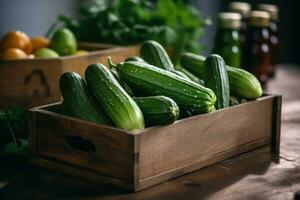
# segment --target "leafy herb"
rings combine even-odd
[[[59,21],[74,32],[77,38],[81,41],[109,43],[123,45],[136,44],[149,39],[157,41],[173,50],[173,60],[176,60],[181,51],[199,52],[201,48],[198,41],[203,33],[203,28],[206,23],[197,10],[182,1],[167,0],[159,1],[153,3],[149,0],[118,0],[112,1],[98,0],[91,4],[84,4],[80,9],[80,18],[78,19],[68,16],[60,16]]]
[[[0,110],[0,155],[13,154],[26,154],[28,145],[26,139],[28,134],[27,121],[27,114],[26,110],[21,107],[15,106],[10,109],[6,110]]]
[[[10,154],[17,155],[25,155],[26,157],[28,150],[28,141],[26,140],[20,139],[19,138],[15,144],[15,142],[11,142],[6,145],[4,149],[4,152],[1,154],[0,155],[12,155]]]

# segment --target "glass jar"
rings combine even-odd
[[[278,53],[279,47],[278,28],[278,21],[279,23],[278,16],[278,8],[276,5],[268,4],[261,4],[257,6],[260,10],[267,11],[270,15],[271,19],[269,29],[270,34],[269,45],[271,53],[271,60],[269,68],[269,75],[270,77],[274,77],[276,73],[276,67],[278,63]]]
[[[245,69],[254,74],[259,80],[264,87],[268,79],[268,75],[270,62],[270,54],[269,43],[270,35],[269,33],[270,17],[269,13],[264,11],[251,11],[249,18],[249,27],[246,34],[246,45],[245,51],[246,53],[245,58],[246,60]]]
[[[232,12],[236,12],[241,14],[242,18],[241,22],[240,35],[240,43],[242,55],[241,61],[241,65],[244,66],[245,64],[245,45],[246,39],[247,23],[250,11],[251,11],[251,6],[249,3],[243,2],[231,2],[228,7],[229,11]]]
[[[237,13],[225,12],[224,13],[220,13],[219,12],[217,26],[218,24],[217,32],[215,38],[213,53],[218,54],[222,57],[227,65],[234,67],[240,67],[241,65],[241,58],[240,39],[239,30],[241,26],[241,15]]]

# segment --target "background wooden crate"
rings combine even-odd
[[[120,129],[104,126],[65,116],[53,112],[60,104],[37,108],[31,110],[30,135],[30,145],[33,156],[32,162],[47,168],[65,172],[76,176],[110,184],[134,191],[138,191],[162,182],[179,176],[225,159],[262,147],[267,147],[277,156],[279,152],[281,105],[281,96],[267,95],[256,100],[210,113],[196,116],[180,120],[173,124],[166,126],[148,128],[137,132],[126,132]]]
[[[51,59],[42,59],[40,58],[34,59],[14,60],[0,61],[0,108],[5,108],[14,105],[20,105],[28,108],[60,101],[59,85],[59,79],[62,73],[70,71],[72,72],[76,72],[83,76],[86,68],[90,64],[99,62],[107,65],[107,56],[111,56],[115,63],[125,60],[129,56],[139,55],[139,46],[119,47],[111,45],[88,43],[80,43],[79,48],[91,51],[88,55],[76,56],[67,56]]]

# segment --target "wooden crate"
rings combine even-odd
[[[40,58],[32,59],[14,60],[0,61],[0,108],[5,108],[14,105],[20,105],[28,108],[60,101],[61,96],[60,94],[58,85],[61,74],[69,71],[76,72],[83,76],[86,68],[90,64],[99,62],[107,65],[107,57],[111,56],[114,62],[120,62],[130,56],[139,55],[139,46],[119,47],[108,45],[88,43],[80,43],[79,48],[91,51],[88,55],[76,56],[66,56],[50,59]]]
[[[99,125],[52,112],[60,105],[56,104],[32,109],[30,113],[30,146],[33,157],[32,162],[49,169],[60,171],[76,176],[120,187],[134,191],[138,191],[226,159],[259,148],[264,148],[269,146],[274,155],[279,155],[281,105],[281,96],[273,95],[267,95],[256,100],[210,113],[196,116],[180,120],[171,125],[149,128],[136,132],[127,132],[120,129]]]

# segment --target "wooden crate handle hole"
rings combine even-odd
[[[66,141],[66,145],[72,149],[79,151],[88,152],[86,153],[91,153],[96,151],[96,147],[94,143],[89,140],[83,138],[79,136],[66,136],[65,141]]]

